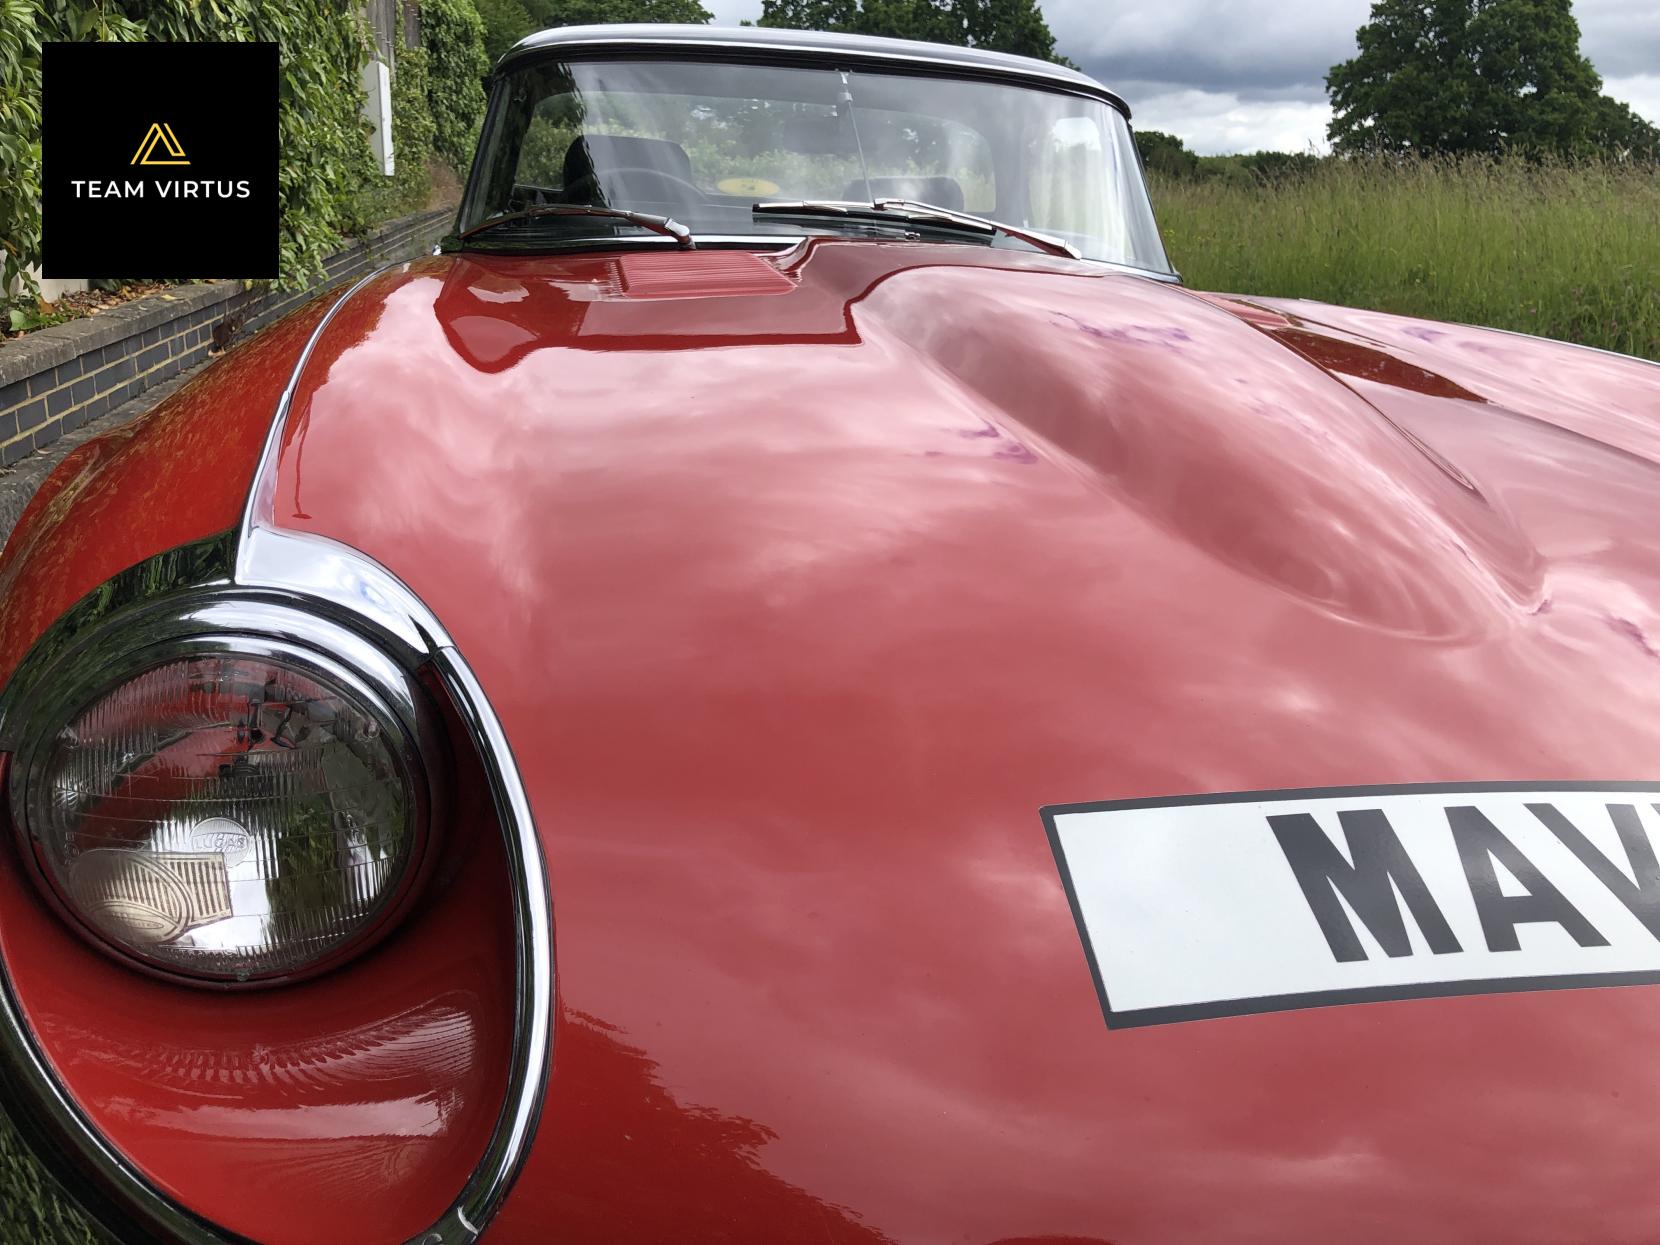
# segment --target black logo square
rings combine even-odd
[[[47,43],[42,48],[42,273],[49,278],[275,278],[278,274],[278,49],[276,43]]]

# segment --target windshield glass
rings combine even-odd
[[[1100,99],[995,82],[857,71],[688,60],[537,62],[513,72],[498,85],[460,226],[463,232],[496,217],[549,205],[594,205],[673,217],[700,235],[799,235],[804,232],[845,231],[889,236],[901,228],[932,240],[967,241],[971,236],[936,223],[755,216],[753,206],[764,201],[910,199],[1053,235],[1070,243],[1087,257],[1168,273],[1127,123],[1121,112]],[[466,244],[533,247],[561,239],[646,233],[639,226],[602,218],[547,213],[488,229]],[[999,234],[994,244],[1028,249],[1028,245]]]

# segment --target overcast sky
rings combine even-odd
[[[1129,100],[1138,127],[1171,131],[1203,155],[1255,150],[1325,150],[1325,128],[1330,116],[1322,80],[1328,68],[1355,52],[1355,32],[1368,16],[1371,0],[1040,0],[1060,51]],[[1660,7],[1655,0],[1575,0],[1583,48],[1605,80],[1605,91],[1660,124]],[[702,0],[722,25],[759,15],[761,0]]]

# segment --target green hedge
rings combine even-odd
[[[19,0],[0,0],[0,246],[5,250],[5,289],[27,263],[38,261],[40,218],[40,44],[49,40],[274,41],[280,45],[279,192],[281,211],[280,272],[283,286],[302,287],[321,274],[323,260],[339,247],[341,236],[360,232],[365,225],[361,191],[378,180],[359,113],[360,71],[370,52],[365,27],[352,6],[332,0]]]
[[[372,219],[390,219],[423,210],[430,196],[432,181],[426,156],[433,150],[434,126],[428,103],[428,56],[423,48],[399,48],[392,78],[393,143],[396,171],[394,177],[378,179],[381,184],[370,189],[364,196],[365,213]]]
[[[0,1240],[10,1245],[103,1245],[106,1240],[38,1164],[11,1121],[0,1111]]]
[[[424,46],[428,55],[428,100],[435,129],[434,150],[464,177],[470,166],[485,104],[481,82],[490,69],[484,46],[484,24],[472,0],[423,0],[420,16]]]

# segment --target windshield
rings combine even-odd
[[[652,236],[639,225],[596,217],[534,211],[548,205],[592,205],[672,217],[699,235],[764,237],[834,231],[892,237],[895,231],[940,241],[986,241],[939,222],[844,220],[755,214],[755,203],[782,200],[914,200],[1059,237],[1088,257],[1165,273],[1170,271],[1152,216],[1129,128],[1121,112],[1100,99],[994,82],[876,72],[686,60],[534,62],[499,82],[459,226],[464,233],[499,215],[529,214],[481,232],[465,245],[523,248],[594,236]],[[991,244],[1030,250],[1030,244],[999,234]]]

